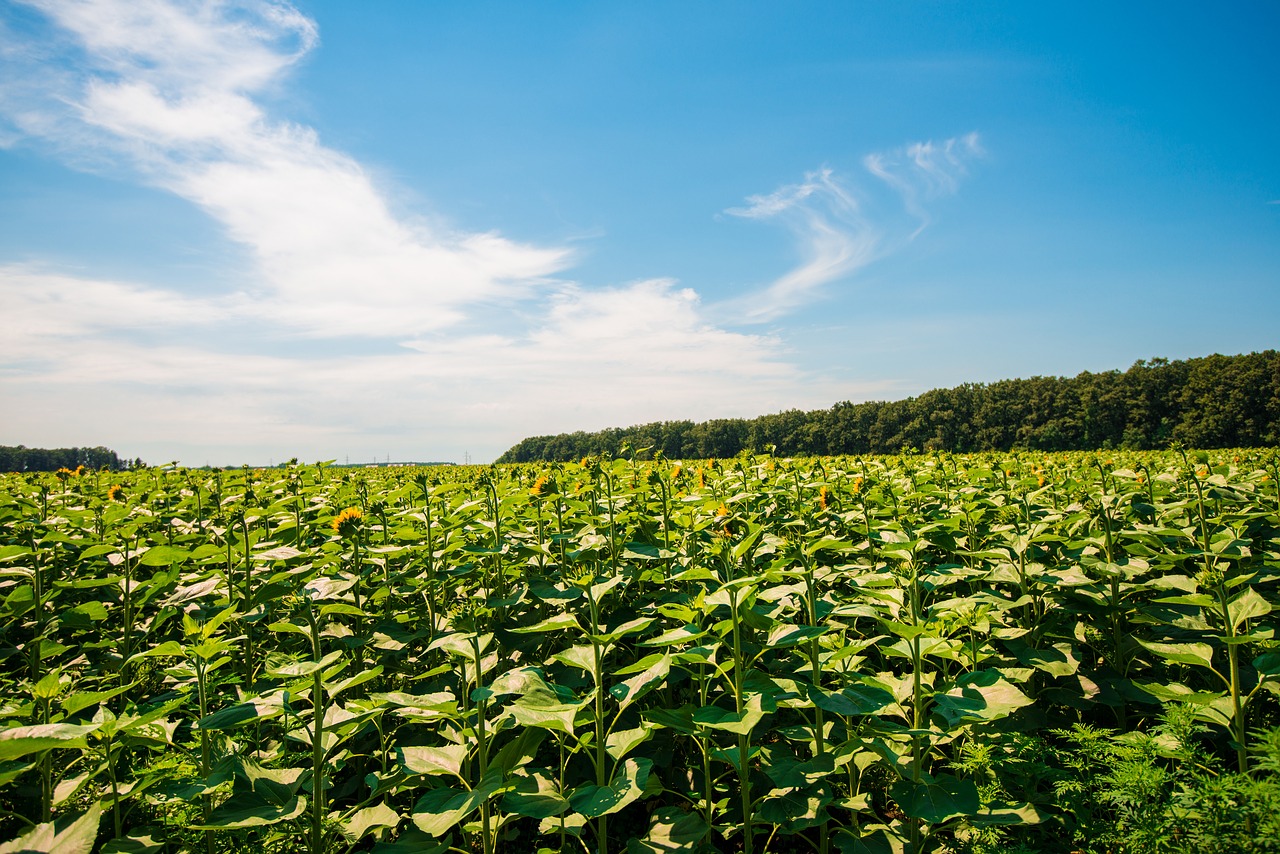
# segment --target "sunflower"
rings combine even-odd
[[[359,508],[349,507],[341,511],[331,524],[334,532],[344,537],[351,537],[358,533],[363,516],[363,514]]]
[[[557,489],[555,481],[547,475],[542,475],[537,478],[530,489],[530,494],[534,497],[543,497],[554,494]]]
[[[114,501],[122,501],[124,497],[124,491],[122,486],[118,484],[109,487],[107,495],[108,499]]]

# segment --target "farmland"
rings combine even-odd
[[[676,851],[1265,851],[1280,831],[1280,646],[1273,637],[1280,586],[1280,458],[1272,450],[896,456],[786,460],[763,456],[688,462],[599,457],[561,465],[354,470],[295,464],[277,469],[85,471],[0,478],[0,827],[1,851]]]

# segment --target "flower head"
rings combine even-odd
[[[557,490],[557,486],[554,480],[547,475],[542,475],[537,478],[530,489],[530,494],[534,497],[544,497],[550,495],[555,494]]]
[[[334,532],[344,537],[352,537],[358,533],[363,517],[361,510],[355,507],[349,507],[341,511],[331,524]]]
[[[122,501],[124,498],[124,491],[122,485],[116,484],[109,487],[107,495],[108,499],[114,501]]]
[[[827,510],[829,505],[829,492],[828,487],[824,485],[825,486],[820,487],[819,494],[819,505],[822,510]]]

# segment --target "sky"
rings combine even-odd
[[[1274,3],[766,2],[354,3],[335,0],[0,0],[0,445],[105,446],[152,464],[229,465],[325,460],[491,461],[523,437],[666,420],[735,417],[904,397],[963,383],[1127,368],[1137,360],[1276,349],[1280,316],[1280,7]]]

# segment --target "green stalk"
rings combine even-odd
[[[605,471],[602,466],[601,471],[605,480],[609,521],[609,530],[611,575],[616,576],[618,572],[617,559],[618,552],[616,536],[613,493],[612,486],[612,479],[609,472]]]
[[[44,576],[42,562],[42,551],[35,547],[35,537],[34,530],[31,534],[31,546],[33,550],[33,581],[35,606],[34,615],[35,624],[34,637],[31,644],[30,659],[31,681],[34,686],[42,677],[41,668],[41,648],[45,625],[44,600]]]
[[[593,657],[593,673],[596,685],[594,704],[595,732],[595,753],[594,760],[596,775],[596,785],[604,789],[609,783],[609,768],[607,764],[606,742],[607,732],[605,709],[605,697],[603,668],[604,650],[597,638],[600,632],[600,622],[599,605],[589,586],[587,592],[591,614]],[[607,854],[608,847],[607,824],[607,816],[602,815],[597,818],[597,854]]]
[[[818,623],[816,609],[817,593],[813,567],[809,557],[801,550],[806,588],[806,601],[809,625],[817,627]],[[822,673],[819,638],[814,638],[809,641],[809,652],[812,684],[821,691]],[[825,724],[822,709],[815,703],[814,710],[814,758],[825,754]],[[826,854],[829,850],[829,826],[825,823],[820,827],[819,853]]]
[[[325,751],[323,746],[325,707],[323,691],[323,676],[321,668],[317,667],[313,675],[312,698],[312,799],[312,812],[310,849],[313,854],[325,853],[323,823],[326,810],[324,768]],[[310,629],[313,659],[318,664],[322,659],[319,629],[312,603],[307,603],[306,614]]]
[[[479,764],[477,779],[479,785],[483,785],[488,766],[488,751],[489,747],[486,730],[486,715],[487,701],[482,697],[477,703],[475,709]],[[481,803],[482,845],[484,854],[493,854],[495,841],[492,836],[490,806],[487,796]],[[475,683],[477,690],[481,687],[482,659],[479,644],[479,634],[472,632],[471,642],[475,672]]]
[[[133,589],[133,567],[130,552],[134,550],[126,544],[124,559],[124,618],[125,622],[123,639],[121,651],[123,661],[127,662],[132,654],[132,638],[134,630]],[[122,684],[127,680],[127,665],[122,664],[119,676]],[[134,544],[136,548],[136,538]]]
[[[1235,626],[1230,613],[1230,602],[1226,586],[1225,572],[1215,583],[1215,593],[1222,612],[1225,633],[1228,640],[1226,647],[1229,669],[1229,688],[1232,700],[1232,733],[1235,740],[1238,770],[1242,774],[1247,773],[1248,763],[1244,709],[1241,694],[1238,652],[1238,645],[1233,642],[1236,636]],[[1213,565],[1211,549],[1202,487],[1198,477],[1193,473],[1192,479],[1197,492],[1197,503],[1200,520],[1202,556],[1205,578],[1211,577]]]
[[[202,721],[208,713],[207,699],[208,699],[206,670],[207,661],[198,654],[195,662],[199,710]],[[202,727],[200,733],[201,765],[200,769],[201,777],[207,780],[211,770],[211,748],[208,731]],[[201,796],[202,805],[203,823],[207,825],[210,820],[212,809],[211,796],[207,793]],[[212,831],[207,830],[203,831],[207,854],[214,854],[213,844]]]
[[[52,780],[51,751],[46,751],[41,755],[40,766],[41,790],[41,823],[51,821],[52,803],[54,789]],[[41,701],[42,713],[42,723],[46,725],[50,722],[50,701],[49,697],[43,697]]]
[[[750,756],[750,739],[748,734],[738,734],[739,771],[744,849],[745,854],[752,854],[754,848],[752,803],[749,762]],[[744,666],[738,608],[737,587],[729,589],[734,662],[733,681],[736,712],[740,717],[745,711],[745,700],[742,682]]]
[[[120,808],[118,789],[119,789],[112,746],[113,739],[108,738],[105,745],[107,769],[112,793],[112,814],[115,837],[120,838],[123,834],[123,826]]]
[[[913,674],[912,704],[913,708],[912,727],[912,781],[917,786],[921,783],[923,768],[923,751],[919,731],[923,724],[923,711],[922,670],[923,662],[920,643],[920,636],[917,632],[912,639],[911,646],[912,652]],[[913,626],[919,626],[921,611],[921,606],[918,575],[918,567],[912,565],[910,569],[910,585],[909,589],[912,621]],[[922,852],[922,839],[920,819],[912,818],[910,827],[911,849],[914,854]]]

